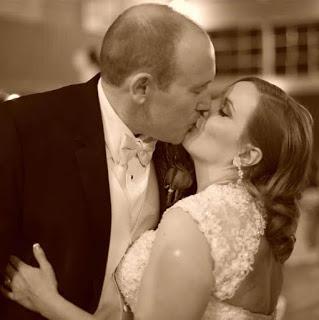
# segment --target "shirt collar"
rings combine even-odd
[[[98,82],[97,88],[100,105],[101,109],[103,126],[104,130],[104,134],[106,146],[108,149],[112,158],[115,163],[120,163],[120,149],[122,137],[126,134],[135,138],[132,132],[120,118],[114,110],[107,98],[103,90],[102,85],[102,79],[100,78]]]

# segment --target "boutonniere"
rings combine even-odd
[[[173,164],[167,171],[165,178],[165,188],[168,189],[167,201],[166,206],[170,206],[180,199],[181,196],[184,190],[189,188],[192,185],[193,181],[191,174],[182,164]]]

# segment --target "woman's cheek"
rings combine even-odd
[[[206,128],[206,133],[210,136],[216,138],[220,137],[221,136],[225,133],[225,128],[223,123],[215,121],[211,121],[209,124],[208,122]]]
[[[238,133],[236,129],[232,126],[226,123],[226,121],[220,121],[219,123],[215,123],[209,126],[207,133],[210,137],[216,141],[216,143],[219,143],[224,145],[224,147],[229,146],[236,145],[238,142]]]

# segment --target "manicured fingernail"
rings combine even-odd
[[[34,245],[33,243],[33,248],[35,249],[39,249],[40,247],[39,243],[35,243]]]

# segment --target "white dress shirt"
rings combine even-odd
[[[138,235],[150,228],[155,227],[158,219],[159,211],[159,198],[155,172],[152,161],[147,166],[143,167],[136,156],[129,160],[126,166],[121,164],[121,142],[125,134],[135,138],[133,134],[116,113],[105,96],[100,78],[98,85],[98,94],[102,117],[105,139],[111,201],[111,211],[112,217],[111,234],[105,278],[102,292],[98,309],[105,307],[111,309],[115,307],[114,294],[118,294],[120,298],[119,292],[114,293],[114,289],[110,288],[111,283],[114,287],[114,272],[124,254],[127,248]],[[119,314],[112,313],[112,319],[123,319]],[[116,308],[121,308],[121,306],[116,306]],[[114,304],[109,307],[108,304]]]

